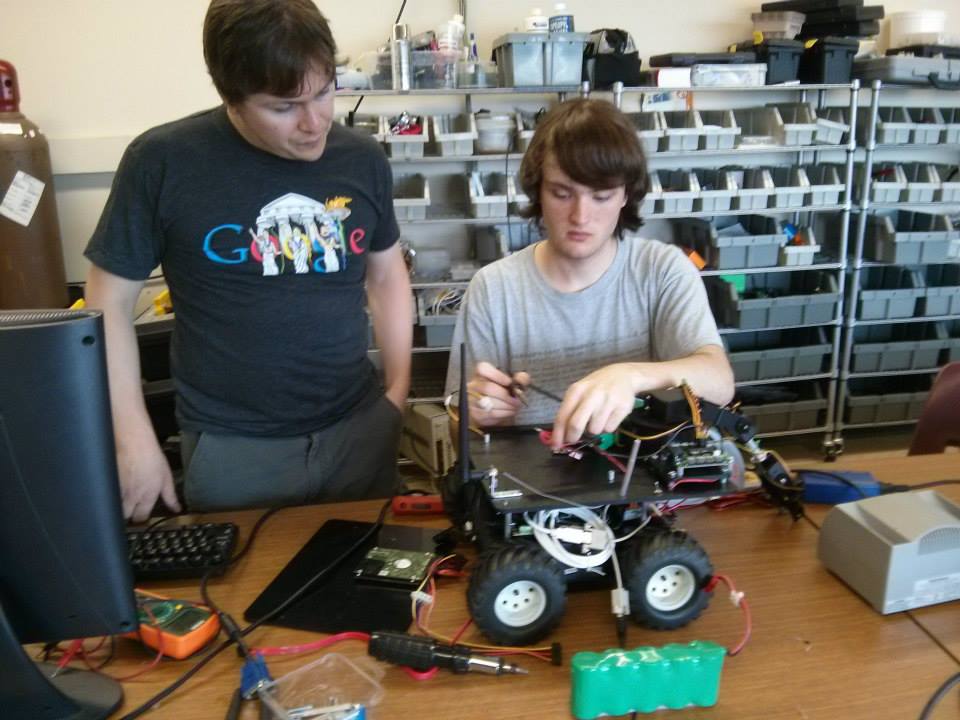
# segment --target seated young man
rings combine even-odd
[[[465,343],[471,420],[480,426],[553,423],[553,447],[577,441],[585,433],[612,432],[632,410],[635,395],[687,382],[698,396],[722,405],[733,397],[734,381],[697,269],[675,245],[626,235],[642,225],[638,210],[648,187],[646,161],[632,124],[617,108],[605,101],[579,99],[559,104],[540,122],[518,173],[522,189],[532,202],[526,214],[544,230],[545,239],[481,269],[469,284],[454,333],[453,348]],[[452,352],[446,380],[447,393],[459,387],[459,352]],[[525,393],[525,405],[514,390],[531,382],[563,399],[560,403],[534,391]]]

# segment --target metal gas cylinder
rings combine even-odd
[[[62,246],[55,199],[48,143],[38,127],[19,111],[20,95],[15,68],[8,62],[0,60],[0,309],[35,308],[63,308],[68,303]]]

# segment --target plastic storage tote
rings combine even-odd
[[[813,45],[806,47],[801,58],[799,76],[802,83],[846,84],[851,82],[852,74],[853,60],[859,49],[859,40],[855,38],[833,37],[818,38]]]
[[[754,51],[757,62],[766,64],[767,68],[765,79],[765,84],[772,85],[794,81],[798,79],[800,61],[804,47],[803,43],[788,38],[772,39],[765,37],[760,43],[748,42],[740,43],[735,48],[740,51]]]
[[[700,110],[703,134],[701,138],[700,149],[707,150],[721,150],[734,148],[741,131],[731,110]]]
[[[647,112],[636,112],[626,113],[626,116],[635,127],[639,139],[645,153],[650,154],[657,152],[661,141],[665,134],[662,115],[657,111],[649,111]]]
[[[755,422],[759,433],[773,433],[812,429],[822,425],[825,417],[827,402],[819,383],[801,383],[782,386],[765,386],[739,388],[736,395],[742,402],[740,410]]]
[[[693,249],[701,256],[710,268],[721,270],[777,266],[779,248],[784,238],[777,220],[771,217],[754,215],[736,217],[718,217],[712,221],[697,219],[685,219],[674,221],[674,241],[679,245]]]
[[[693,171],[699,184],[699,194],[695,200],[694,210],[698,212],[716,212],[727,211],[731,209],[733,199],[738,191],[735,173],[721,169],[695,169]]]
[[[734,284],[720,278],[708,277],[704,279],[715,316],[726,326],[743,330],[789,327],[830,323],[835,319],[839,297],[836,280],[832,274],[820,272],[789,272],[752,274],[744,276],[742,292]]]
[[[692,212],[695,199],[699,197],[700,189],[696,175],[692,171],[682,170],[661,170],[657,173],[660,186],[661,198],[659,202],[659,212],[667,214]]]
[[[929,317],[955,315],[960,315],[960,265],[954,264],[929,265],[918,271],[923,273],[926,290],[924,297],[921,301],[918,310],[918,316]]]
[[[897,106],[879,107],[876,128],[876,144],[886,145],[905,144],[910,142],[915,125],[910,118],[905,108]],[[866,145],[868,141],[869,119],[866,112],[858,113],[857,127],[858,137],[862,144]]]
[[[847,381],[846,408],[845,421],[851,425],[912,421],[919,417],[929,391],[930,378],[923,376],[906,376],[897,379],[896,385],[892,385],[887,378],[852,378]],[[895,387],[897,391],[891,393],[891,387]]]
[[[469,196],[471,211],[471,215],[476,218],[503,218],[507,215],[508,194],[510,196],[509,177],[501,172],[482,173],[475,171],[468,176]]]
[[[814,136],[817,131],[817,118],[812,106],[807,103],[783,103],[773,105],[779,113],[782,125],[780,144],[790,146],[804,146],[813,144]]]
[[[868,373],[927,369],[938,367],[941,352],[948,349],[951,342],[942,323],[899,323],[886,325],[862,325],[854,328],[854,341],[852,346],[851,367],[853,373]]]
[[[487,111],[480,111],[475,114],[475,121],[478,135],[475,143],[475,147],[478,154],[498,154],[507,153],[515,149],[515,120],[512,115],[503,113],[491,113]]]
[[[544,71],[544,84],[548,86],[571,86],[578,85],[581,81],[583,56],[588,34],[572,32],[568,33],[554,33],[549,34],[548,40],[545,46]]]
[[[938,165],[933,167],[937,174],[937,178],[939,186],[939,190],[935,197],[936,201],[944,203],[960,203],[960,165]]]
[[[831,145],[840,145],[849,138],[850,127],[847,108],[837,107],[829,107],[821,110],[817,113],[816,126],[814,137],[814,142],[818,144]]]
[[[861,287],[858,297],[857,320],[876,320],[909,318],[914,316],[918,301],[925,293],[922,279],[919,274],[907,268],[896,266],[887,267],[867,267],[862,269],[860,277]]]
[[[469,113],[460,113],[462,114],[434,115],[431,119],[434,143],[440,156],[470,156],[474,154],[474,144],[478,136],[476,122],[473,114]]]
[[[722,338],[728,352],[728,357],[737,382],[749,382],[781,378],[786,379],[823,373],[828,367],[832,346],[823,327],[814,327],[725,334]]]
[[[906,179],[906,187],[900,198],[900,202],[913,203],[928,203],[933,201],[935,195],[940,189],[940,179],[938,174],[931,164],[915,162],[902,164],[903,171]]]
[[[701,118],[699,112],[695,110],[666,111],[659,114],[663,123],[664,137],[661,141],[661,149],[665,151],[686,151],[698,149],[704,132]]]
[[[912,131],[911,142],[918,144],[938,144],[946,127],[944,119],[937,107],[911,107],[906,109],[908,115],[915,126]]]
[[[424,219],[426,215],[426,210],[430,203],[429,185],[424,175],[418,174],[397,176],[394,180],[393,189],[393,205],[398,220],[411,220]]]
[[[425,116],[420,115],[410,118],[419,126],[419,132],[406,134],[394,134],[391,130],[391,120],[395,119],[384,116],[380,116],[381,126],[381,134],[385,144],[387,156],[395,158],[418,158],[423,157],[426,144],[428,140],[428,122]]]
[[[754,64],[699,64],[691,66],[691,85],[695,87],[749,87],[764,86],[767,67],[762,63]]]
[[[802,168],[793,166],[777,166],[770,169],[770,174],[774,187],[769,203],[769,208],[786,209],[803,207],[805,198],[810,190],[810,184],[805,173]]]
[[[806,16],[801,12],[789,11],[780,12],[772,11],[766,12],[756,12],[751,14],[754,32],[762,33],[765,38],[782,38],[793,39],[799,34]]]
[[[731,169],[737,184],[738,192],[734,200],[734,208],[740,210],[754,210],[767,208],[774,190],[774,185],[768,169],[764,168],[749,168],[745,169]]]
[[[808,204],[812,206],[826,206],[839,204],[845,187],[840,175],[846,171],[843,166],[827,164],[818,165],[809,165],[802,167],[809,183],[810,193]]]
[[[866,84],[876,78],[886,83],[905,84],[940,87],[947,87],[960,81],[960,60],[940,58],[926,58],[897,55],[880,58],[854,59],[854,76],[860,78]]]
[[[774,107],[752,107],[732,110],[737,125],[741,130],[740,146],[769,146],[782,144],[783,130],[783,124],[779,114]]]
[[[493,44],[493,54],[497,65],[499,85],[503,87],[539,87],[544,85],[545,48],[548,38],[546,33],[509,33],[497,38]]]
[[[887,215],[868,215],[866,230],[867,238],[864,244],[864,254],[868,259],[884,262],[902,264],[935,263],[947,261],[951,242],[957,235],[949,216],[907,211],[896,211]]]

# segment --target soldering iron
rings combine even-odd
[[[419,672],[424,672],[436,667],[447,669],[457,674],[476,672],[498,675],[505,674],[527,674],[526,670],[499,657],[487,657],[476,655],[468,646],[457,644],[442,644],[429,637],[411,635],[403,633],[380,631],[371,634],[368,646],[369,654],[379,660],[408,667]]]

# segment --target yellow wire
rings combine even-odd
[[[682,429],[687,423],[683,422],[674,427],[657,434],[648,436],[640,436],[623,429],[618,429],[618,433],[639,441],[651,440],[660,438]]]
[[[456,394],[460,391],[455,391],[446,397],[444,403],[444,407],[447,414],[450,419],[459,424],[459,417],[458,413],[454,412],[450,404],[450,401],[454,394]],[[478,426],[472,424],[468,426],[471,431],[483,437],[486,435]],[[478,397],[482,397],[477,394],[472,392],[467,393]]]

